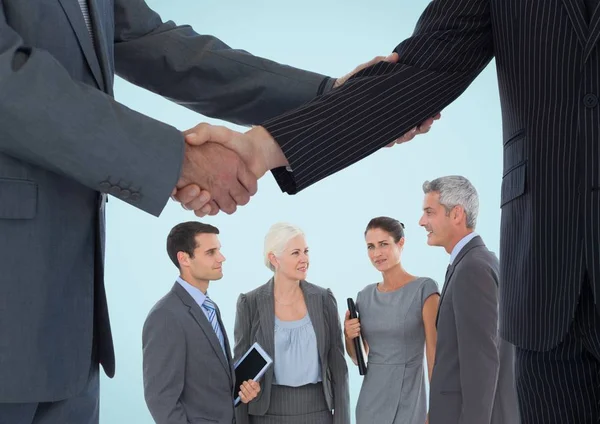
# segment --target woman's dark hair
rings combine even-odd
[[[366,228],[365,233],[365,237],[369,230],[374,229],[380,229],[385,231],[390,234],[393,238],[395,243],[399,242],[404,236],[404,224],[394,218],[382,216],[371,219]]]

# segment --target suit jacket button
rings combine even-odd
[[[104,181],[99,184],[99,188],[101,192],[106,193],[108,192],[111,186],[112,185],[108,182]]]
[[[596,95],[589,93],[584,96],[583,101],[584,105],[588,108],[593,108],[597,106],[598,104],[598,99]]]
[[[132,192],[130,196],[130,200],[135,202],[139,200],[141,197],[141,195],[137,192]]]
[[[116,197],[120,194],[121,190],[118,186],[112,186],[109,190],[109,194],[110,194]]]
[[[131,196],[131,192],[128,190],[122,190],[120,194],[120,196],[122,199],[126,199],[130,197]]]

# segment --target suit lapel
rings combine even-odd
[[[444,299],[445,294],[449,285],[450,278],[452,275],[454,271],[454,267],[453,265],[449,265],[447,269],[445,277],[444,284],[440,298],[438,309],[436,316],[436,328],[439,319],[439,315],[442,303]]]
[[[455,269],[458,264],[465,256],[471,249],[481,246],[485,246],[480,236],[476,236],[466,244],[460,251],[454,260],[452,264],[448,267],[445,279],[444,286],[441,293],[439,305],[437,314],[436,319],[436,328],[437,326],[440,312],[445,295],[450,285],[453,274]]]
[[[189,308],[189,312],[205,334],[218,358],[231,379],[231,371],[230,362],[223,351],[217,336],[206,316],[194,299],[188,294],[186,290],[177,283],[175,283],[173,289],[182,302]]]
[[[81,47],[83,53],[94,77],[99,88],[104,90],[105,88],[100,66],[93,43],[85,23],[82,11],[77,0],[58,0],[67,16],[69,21]]]
[[[323,298],[318,292],[314,291],[312,287],[306,281],[301,281],[300,286],[303,292],[309,316],[311,320],[314,331],[315,331],[318,351],[321,362],[321,364],[325,364],[326,346],[326,331],[325,326]]]
[[[268,283],[263,286],[257,300],[258,306],[260,327],[263,340],[257,340],[275,362],[274,337],[275,322],[274,303],[274,291],[273,293],[274,283],[272,277]],[[273,367],[270,366],[265,376],[265,386],[270,385],[273,377]]]
[[[97,52],[96,57],[99,58],[99,62],[103,79],[104,90],[112,95],[112,85],[109,79],[112,71],[109,68],[107,38],[103,24],[106,20],[101,14],[106,12],[100,9],[98,2],[102,0],[88,0],[90,17],[92,24],[95,45]]]
[[[226,331],[225,332],[225,325],[224,327],[218,306],[216,310],[218,322],[221,328],[223,334],[226,353],[227,365],[228,365],[230,380],[233,387],[234,383],[233,378],[235,372],[232,361],[230,347]]]
[[[562,0],[567,13],[575,30],[578,39],[582,47],[585,47],[588,39],[588,27],[587,23],[586,16],[585,4],[583,0]]]
[[[593,50],[597,44],[600,37],[600,7],[598,7],[599,2],[591,16],[589,28],[589,33],[586,44],[584,50],[584,62],[586,62],[590,55]]]

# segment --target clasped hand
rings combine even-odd
[[[257,182],[268,170],[288,164],[285,157],[268,132],[263,127],[255,127],[245,133],[241,133],[224,127],[202,123],[184,133],[185,143],[184,159],[180,178],[172,194],[173,199],[180,202],[185,209],[192,210],[199,218],[208,215],[215,215],[220,211],[230,214],[234,213],[238,206],[244,206],[257,191]],[[440,114],[422,123],[391,143],[387,147],[410,141],[417,135],[427,133],[435,120],[440,118]],[[398,55],[394,53],[386,57],[379,56],[370,61],[359,66],[343,77],[337,79],[333,89],[343,84],[354,74],[381,61],[398,62]]]

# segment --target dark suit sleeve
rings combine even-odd
[[[150,9],[143,0],[115,0],[115,66],[118,75],[131,82],[157,93],[204,115],[244,125],[256,124],[308,102],[320,92],[332,85],[333,81],[325,76],[283,65],[232,48],[213,36],[197,34],[190,26],[178,26],[170,21],[163,23],[159,15]]]
[[[478,424],[490,422],[494,401],[500,362],[498,346],[498,297],[497,282],[490,267],[482,263],[465,264],[462,270],[456,272],[456,277],[453,282],[453,306],[455,314],[462,398],[462,411],[459,424]]]
[[[493,55],[493,43],[488,0],[433,0],[421,17],[412,36],[396,47],[400,60],[398,64],[380,63],[359,73],[342,86],[298,109],[267,121],[263,125],[279,144],[288,160],[293,172],[280,168],[272,171],[283,191],[293,194],[373,153],[407,132],[412,128],[441,111],[460,95],[489,62]]]
[[[240,294],[237,302],[234,329],[234,337],[235,341],[234,350],[234,362],[240,359],[245,353],[251,345],[250,332],[252,323],[251,322],[250,312],[246,297],[244,294]],[[236,424],[249,424],[248,408],[247,404],[240,403],[235,409]],[[240,389],[235,387],[234,394],[236,396]],[[262,386],[259,396],[263,393]]]
[[[136,112],[116,102],[113,98],[97,89],[74,80],[54,56],[44,50],[26,45],[23,38],[8,24],[0,1],[0,152],[25,162],[70,178],[94,190],[103,191],[102,183],[125,184],[140,194],[140,199],[123,199],[135,206],[154,215],[159,215],[179,177],[183,156],[183,136],[177,129]]]
[[[334,409],[333,424],[350,424],[350,408],[348,378],[348,370],[345,358],[342,331],[338,312],[336,299],[330,289],[327,289],[327,295],[325,299],[325,316],[327,317],[330,343],[328,357],[328,361],[332,379],[332,385],[334,401]]]
[[[180,402],[180,397],[183,391],[185,378],[186,345],[185,336],[182,329],[174,316],[167,311],[155,310],[148,317],[144,325],[142,338],[143,344],[143,367],[144,393],[147,406],[156,424],[187,424],[188,422],[185,412]]]

